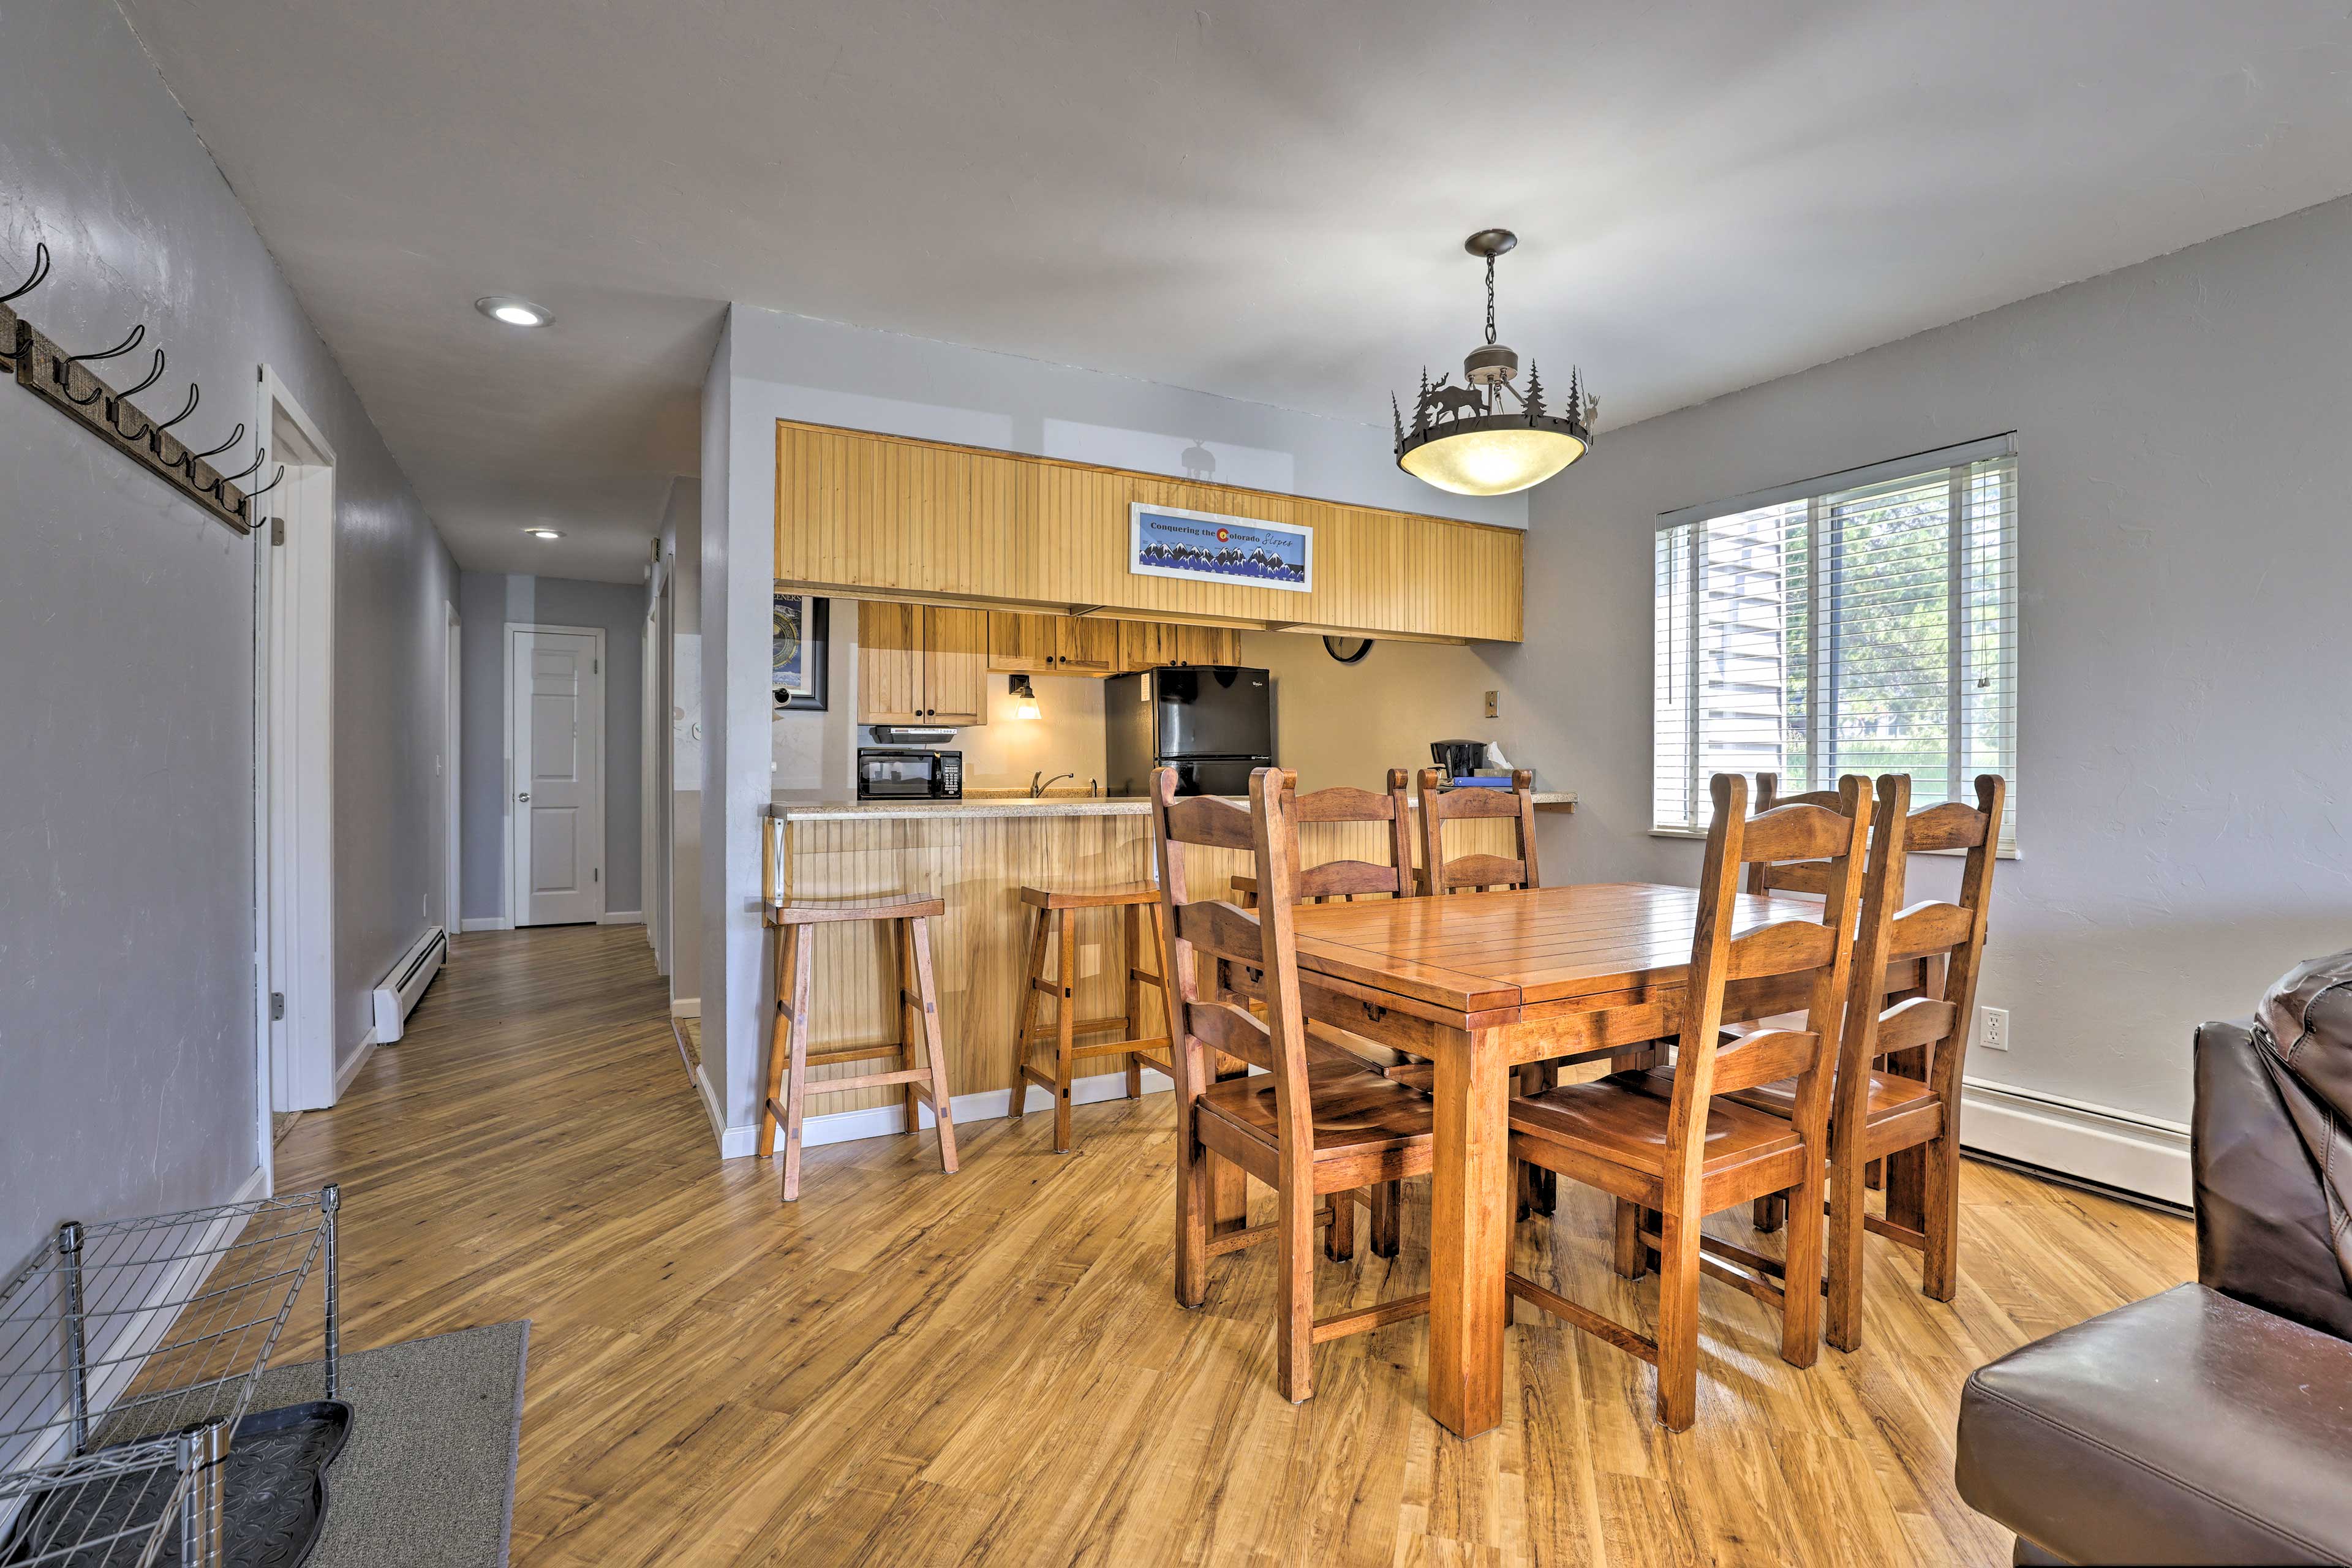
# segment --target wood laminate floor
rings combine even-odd
[[[962,1173],[942,1177],[929,1137],[879,1139],[813,1150],[801,1204],[782,1206],[772,1162],[722,1162],[681,1059],[642,930],[630,927],[465,934],[398,1045],[379,1049],[334,1110],[304,1116],[278,1149],[279,1190],[344,1183],[344,1344],[353,1348],[523,1316],[533,1321],[512,1556],[515,1564],[1243,1563],[2006,1563],[2010,1538],[1959,1503],[1950,1479],[1958,1390],[1971,1367],[2032,1337],[2192,1277],[2188,1223],[1970,1163],[1964,1174],[1963,1287],[1948,1308],[1920,1297],[1909,1255],[1871,1237],[1865,1347],[1800,1373],[1777,1359],[1774,1320],[1744,1295],[1707,1283],[1698,1426],[1672,1437],[1653,1425],[1650,1369],[1525,1307],[1510,1338],[1505,1426],[1465,1442],[1423,1412],[1424,1324],[1412,1321],[1318,1349],[1317,1397],[1294,1408],[1275,1392],[1268,1249],[1218,1261],[1206,1309],[1184,1313],[1170,1299],[1170,1113],[1165,1097],[1080,1108],[1076,1152],[1053,1155],[1050,1115],[961,1128]],[[1563,1182],[1560,1215],[1520,1227],[1519,1264],[1575,1299],[1647,1325],[1655,1291],[1610,1273],[1604,1205]],[[1397,1259],[1322,1266],[1320,1310],[1425,1289],[1425,1194]],[[279,1358],[316,1353],[307,1312]]]

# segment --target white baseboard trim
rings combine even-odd
[[[2011,1086],[1964,1079],[1960,1140],[1963,1147],[2186,1206],[2192,1201],[2189,1128],[2182,1124]]]
[[[670,1016],[676,1018],[698,1018],[700,1015],[698,997],[674,997],[670,1003]]]
[[[372,1026],[362,1037],[360,1044],[348,1061],[338,1069],[334,1082],[333,1100],[339,1101],[350,1084],[380,1044],[375,1031]]]
[[[641,910],[609,910],[597,919],[598,925],[642,925],[645,920]]]
[[[511,921],[502,916],[488,917],[466,917],[460,922],[460,931],[467,932],[508,931],[514,929]]]
[[[750,1158],[756,1152],[759,1129],[757,1125],[730,1127],[726,1124],[718,1096],[707,1077],[707,1063],[697,1067],[694,1076],[722,1159]]]
[[[890,1105],[810,1116],[803,1122],[803,1145],[806,1148],[904,1133],[904,1105]],[[958,1125],[1009,1117],[1012,1089],[999,1089],[955,1095],[950,1102]],[[1073,1105],[1086,1105],[1126,1098],[1123,1071],[1076,1079],[1072,1086]],[[736,1142],[740,1142],[740,1154],[748,1155],[756,1150],[757,1126],[728,1130],[722,1140],[722,1157],[737,1157]],[[1024,1113],[1052,1111],[1053,1097],[1041,1087],[1027,1084]],[[1173,1089],[1172,1079],[1147,1066],[1143,1073],[1143,1092],[1148,1095]],[[935,1120],[927,1108],[918,1105],[919,1127],[928,1130]]]

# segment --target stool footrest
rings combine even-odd
[[[1074,1060],[1088,1060],[1108,1056],[1120,1056],[1137,1053],[1147,1048],[1163,1048],[1169,1044],[1165,1037],[1129,1039],[1108,1043],[1074,1047],[1072,1055]]]
[[[924,1085],[930,1077],[929,1068],[924,1068],[860,1075],[849,1078],[811,1082],[803,1087],[803,1094],[831,1094],[863,1089],[905,1084]]]
[[[806,1052],[803,1064],[811,1068],[898,1054],[905,1048],[901,1042],[884,1042],[876,1044],[832,1047]]]
[[[1052,981],[1032,975],[1029,981],[1030,986],[1034,990],[1058,997],[1066,994],[1064,988],[1057,980]]]

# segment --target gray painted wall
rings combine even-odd
[[[1689,880],[1697,847],[1650,837],[1652,533],[1657,512],[2014,428],[2020,444],[2021,745],[2016,796],[2021,859],[2000,865],[1983,1002],[2011,1010],[2012,1050],[1970,1054],[1969,1076],[2180,1121],[2190,1110],[2190,1031],[2200,1019],[2248,1014],[2266,983],[2298,959],[2352,943],[2352,851],[2347,842],[2352,729],[2344,720],[2352,655],[2339,635],[2352,551],[2334,467],[2352,415],[2352,201],[2333,203],[1602,437],[1590,458],[1537,491],[1528,563],[1528,642],[1481,651],[1539,765],[1583,797],[1572,818],[1546,818],[1547,874]],[[1950,888],[1952,864],[1923,859],[1912,872],[1917,897]]]
[[[645,594],[642,585],[467,572],[458,578],[462,661],[461,891],[467,919],[491,919],[506,915],[505,626],[513,622],[600,627],[605,631],[606,665],[604,671],[605,877],[608,912],[641,912],[641,686]]]
[[[0,585],[1,795],[13,803],[0,841],[0,1255],[12,1260],[60,1217],[97,1218],[224,1200],[256,1170],[259,1151],[253,1009],[253,542],[239,539],[26,395],[0,387],[0,510],[8,543]],[[101,347],[142,320],[170,362],[158,400],[201,381],[205,403],[190,427],[208,446],[254,413],[257,364],[273,365],[337,450],[336,819],[339,1046],[347,1056],[366,1028],[364,988],[415,936],[439,875],[432,860],[444,610],[455,576],[446,550],[246,216],[112,6],[28,3],[0,11],[0,268],[13,287],[40,240],[55,253],[53,278],[20,306],[61,343]]]

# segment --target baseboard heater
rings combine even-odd
[[[430,927],[394,965],[373,992],[373,1023],[377,1044],[389,1044],[402,1037],[405,1018],[445,961],[447,945],[445,930],[438,925]]]

